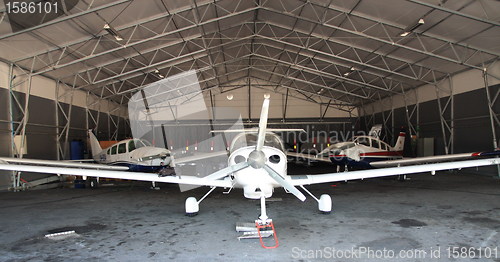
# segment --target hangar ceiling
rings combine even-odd
[[[170,0],[79,0],[59,0],[58,14],[53,16],[18,17],[7,13],[6,6],[0,9],[0,56],[3,61],[25,70],[26,74],[42,75],[122,104],[126,103],[133,93],[142,86],[169,76],[192,69],[197,70],[202,90],[217,93],[253,85],[317,103],[330,103],[340,107],[352,108],[426,84],[432,84],[445,77],[467,69],[481,70],[489,64],[498,62],[500,53],[500,2],[489,0],[303,0],[222,0],[200,1]],[[21,21],[40,21],[29,25]]]

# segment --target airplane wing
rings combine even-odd
[[[420,165],[374,169],[355,171],[351,171],[336,173],[313,175],[299,175],[291,176],[292,185],[297,186],[323,183],[327,183],[344,181],[380,177],[427,172],[433,172],[442,170],[459,169],[463,168],[484,166],[491,165],[500,165],[500,158],[488,158],[486,159],[479,159],[475,160],[459,161],[440,163]]]
[[[10,164],[6,161],[2,162],[0,160],[0,170],[6,170],[54,174],[75,175],[86,177],[98,177],[144,181],[169,183],[193,185],[205,186],[228,187],[232,187],[232,182],[229,180],[220,180],[201,178],[189,176],[185,176],[181,177],[175,176],[160,177],[155,173],[131,172],[127,171],[105,170],[85,169],[79,168],[61,167],[23,164]]]
[[[377,168],[382,167],[390,167],[405,166],[419,164],[435,163],[442,162],[463,160],[468,159],[489,157],[490,156],[496,156],[500,155],[500,150],[495,151],[487,152],[481,152],[467,153],[444,155],[434,156],[411,158],[405,158],[397,160],[380,161],[372,162],[371,161],[370,165]]]
[[[114,166],[99,164],[85,163],[81,163],[70,161],[45,160],[33,159],[9,158],[2,157],[0,159],[0,163],[4,162],[9,164],[16,165],[42,166],[49,167],[59,167],[78,168],[100,170],[127,170],[130,168],[123,166]]]
[[[227,151],[223,150],[224,151],[219,151],[207,153],[198,153],[194,155],[184,157],[180,158],[174,158],[173,160],[174,164],[181,164],[185,163],[194,162],[200,160],[216,157],[222,156],[226,156],[228,155]]]
[[[322,156],[318,156],[307,154],[300,153],[294,152],[286,152],[286,155],[291,157],[309,159],[315,161],[319,161],[331,163],[331,161],[328,157]]]

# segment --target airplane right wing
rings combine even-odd
[[[332,173],[313,175],[299,175],[291,176],[291,181],[294,186],[308,185],[312,184],[336,182],[361,179],[381,177],[397,175],[402,175],[415,173],[432,172],[443,170],[457,169],[493,165],[500,165],[500,158],[487,158],[485,159],[470,160],[464,161],[459,161],[440,163],[420,165],[374,169],[355,171],[351,171],[336,173]]]
[[[75,160],[71,161],[65,160],[57,161],[59,160],[50,160],[32,159],[14,158],[0,157],[0,163],[6,163],[14,165],[26,165],[33,166],[56,167],[79,168],[87,169],[100,170],[129,170],[129,167],[123,166],[116,166],[92,163],[83,163],[77,162],[80,160]]]

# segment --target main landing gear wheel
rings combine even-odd
[[[319,209],[322,214],[330,214],[332,209],[332,201],[330,196],[326,194],[322,194],[324,195],[321,195],[319,201],[318,200],[318,205]]]
[[[92,189],[94,189],[98,187],[99,186],[99,182],[98,182],[97,178],[93,178],[89,177],[88,179],[87,177],[86,183],[86,187]]]
[[[186,216],[192,217],[197,215],[199,211],[199,204],[195,197],[190,197],[186,199],[185,206],[186,212]]]

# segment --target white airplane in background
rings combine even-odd
[[[315,155],[306,154],[291,152],[286,153],[290,156],[333,163],[339,167],[344,166],[348,167],[373,168],[373,162],[403,159],[403,155],[405,132],[400,132],[397,140],[394,146],[392,147],[377,137],[369,135],[367,136],[355,136],[351,142],[340,142],[331,145]]]
[[[103,150],[94,134],[89,129],[88,134],[93,160],[73,160],[69,161],[43,160],[15,158],[0,158],[0,162],[5,162],[11,164],[17,164],[39,166],[57,167],[78,168],[94,170],[117,170],[137,172],[157,172],[163,168],[167,168],[172,163],[172,159],[170,150],[152,146],[147,140],[133,139],[128,139],[120,141],[113,145]],[[99,181],[98,177],[95,179],[91,179],[87,182],[89,187],[96,187]],[[95,163],[83,163],[83,162],[95,161]],[[83,178],[87,181],[87,176]]]
[[[129,171],[138,172],[155,172],[171,163],[171,151],[164,148],[155,147],[148,141],[141,139],[128,139],[120,141],[113,145],[105,149],[102,149],[97,139],[90,129],[88,133],[93,158],[96,163],[117,166],[127,166]]]
[[[287,152],[287,155],[297,158],[303,158],[315,161],[319,161],[332,163],[337,166],[337,171],[339,171],[339,167],[368,169],[373,168],[403,166],[417,164],[432,163],[450,161],[462,160],[470,158],[476,158],[500,155],[500,151],[464,153],[413,158],[403,158],[403,153],[405,138],[405,132],[400,132],[397,141],[393,147],[381,140],[378,132],[372,132],[377,128],[381,128],[379,126],[372,128],[368,136],[355,136],[351,142],[340,142],[331,145],[315,155],[292,152]]]
[[[258,132],[243,132],[235,137],[230,146],[230,152],[227,167],[202,178],[186,176],[180,177],[176,176],[160,177],[156,174],[139,172],[129,172],[110,170],[103,170],[98,172],[94,170],[63,167],[56,167],[38,166],[14,163],[0,163],[0,169],[7,170],[59,174],[102,177],[194,185],[212,187],[199,201],[193,197],[187,198],[185,204],[186,215],[196,215],[199,211],[199,203],[218,187],[227,188],[242,188],[244,196],[251,199],[260,199],[261,207],[261,213],[259,219],[255,221],[258,229],[269,225],[274,229],[271,219],[267,216],[265,200],[271,196],[276,188],[284,188],[286,192],[291,193],[296,196],[299,200],[304,201],[307,197],[296,187],[300,188],[318,202],[319,211],[329,213],[333,207],[330,195],[324,194],[318,199],[303,186],[314,184],[335,182],[423,172],[492,165],[500,164],[500,158],[492,158],[421,165],[377,169],[313,175],[286,175],[287,163],[283,143],[279,136],[267,131],[267,124],[269,105],[269,96],[267,95],[263,103],[259,124]]]

